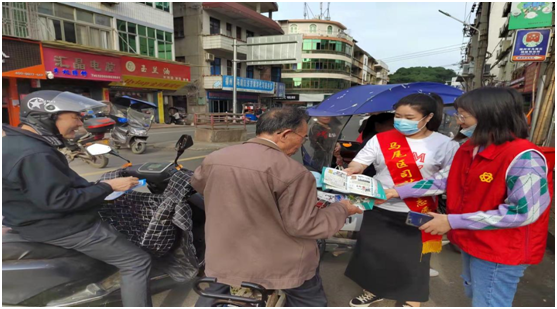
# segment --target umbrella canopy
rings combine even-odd
[[[463,92],[457,88],[439,83],[427,82],[415,82],[417,83],[378,85],[366,85],[358,86],[343,90],[331,96],[315,107],[307,109],[309,116],[335,116],[352,115],[377,112],[389,111],[393,110],[392,106],[405,96],[416,93],[422,93],[426,94],[435,93],[441,97],[445,104],[452,104]]]

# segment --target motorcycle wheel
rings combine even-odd
[[[104,155],[96,155],[98,156],[93,156],[93,158],[92,160],[86,159],[84,159],[85,162],[93,167],[98,168],[103,168],[107,166],[109,162],[109,158]]]
[[[135,154],[141,154],[145,152],[147,146],[145,142],[141,142],[135,141],[131,144],[131,151]]]

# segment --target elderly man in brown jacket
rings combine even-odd
[[[322,209],[316,208],[317,198],[315,178],[304,166],[290,157],[297,152],[307,137],[307,114],[299,108],[272,109],[261,116],[256,125],[256,137],[241,145],[228,147],[210,154],[195,172],[192,182],[193,187],[204,196],[206,212],[206,267],[205,272],[208,277],[216,277],[220,283],[239,287],[242,282],[258,283],[268,289],[282,289],[287,296],[286,306],[304,307],[309,306],[327,306],[327,301],[318,271],[319,253],[316,240],[330,237],[341,229],[347,217],[362,211],[345,200]],[[221,294],[228,292],[228,286],[216,283],[206,291]],[[211,306],[211,300],[201,297],[196,306]]]

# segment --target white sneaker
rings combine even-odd
[[[435,277],[439,276],[439,272],[431,268],[430,269],[429,274],[430,272],[430,277]]]

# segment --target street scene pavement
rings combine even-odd
[[[433,254],[431,266],[440,273],[438,277],[431,278],[430,285],[430,300],[422,305],[432,307],[445,306],[449,307],[460,306],[470,306],[471,302],[465,295],[460,275],[461,267],[461,261],[460,254],[452,250],[450,246],[445,246],[441,254]],[[529,267],[519,285],[513,306],[539,307],[555,307],[555,254],[547,249],[543,262],[538,265]],[[321,262],[321,274],[330,306],[347,306],[350,299],[361,294],[361,288],[345,276],[344,272],[352,254],[348,252],[337,257],[330,253],[326,253]],[[150,130],[148,142],[150,146],[145,154],[135,155],[128,149],[121,149],[120,154],[136,165],[151,161],[160,162],[166,161],[171,162],[175,157],[174,144],[182,134],[194,135],[195,128],[187,126],[164,126]],[[197,299],[197,295],[192,289],[191,282],[187,282],[172,290],[153,296],[154,306],[193,306]],[[185,168],[193,170],[200,165],[205,156],[218,149],[232,144],[226,144],[195,143],[193,147],[185,152],[179,161]],[[105,172],[119,168],[125,162],[118,158],[111,156],[109,164],[105,169],[95,169],[80,161],[71,162],[71,168],[90,181],[96,181]],[[358,121],[351,121],[347,126],[347,132],[357,131]],[[394,306],[394,301],[386,300],[371,306]],[[255,137],[255,125],[248,125],[248,138]],[[299,151],[293,158],[300,160]]]

